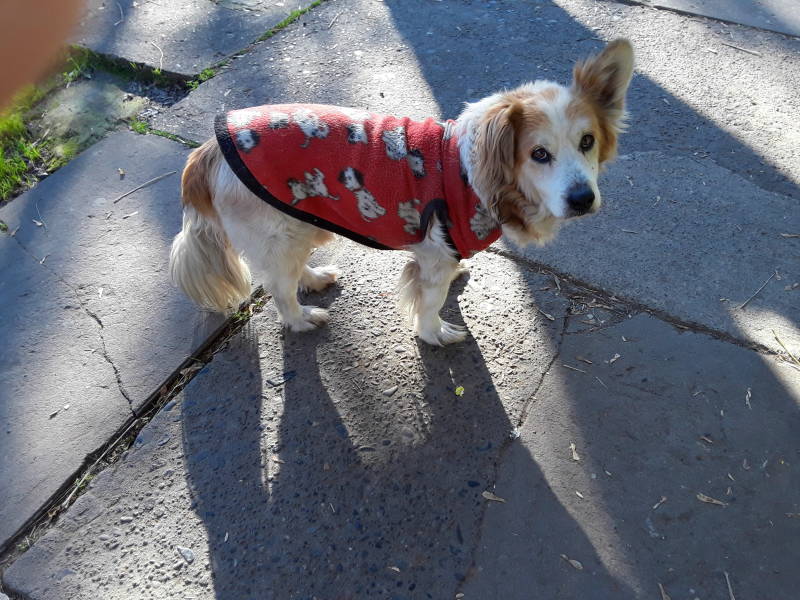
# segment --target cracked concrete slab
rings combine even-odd
[[[216,2],[212,0],[172,0],[166,3],[124,0],[113,2],[106,0],[90,0],[73,42],[97,52],[144,64],[152,68],[192,77],[229,55],[243,49],[286,17],[297,6],[289,2],[269,2],[262,0],[239,2]]]
[[[9,236],[0,234],[0,302],[3,307],[2,331],[3,347],[0,358],[0,476],[3,482],[0,493],[0,543],[5,543],[81,463],[87,453],[105,443],[120,424],[131,416],[129,404],[118,388],[113,370],[103,357],[97,324],[82,308],[72,289],[42,267]]]
[[[467,574],[485,504],[481,494],[493,482],[497,461],[557,351],[567,307],[566,298],[538,291],[549,280],[488,253],[475,258],[470,281],[458,280],[443,314],[453,321],[466,323],[472,335],[465,344],[442,349],[417,345],[395,305],[394,282],[405,260],[399,254],[358,249],[347,241],[314,257],[314,262],[338,261],[344,272],[340,285],[310,299],[330,308],[330,327],[308,334],[281,334],[271,303],[142,432],[124,460],[99,475],[62,521],[4,573],[6,589],[33,599],[158,597],[233,598],[303,598],[337,593],[339,597],[448,598]]]
[[[4,461],[0,476],[11,484],[2,486],[0,538],[3,543],[81,464],[86,455],[100,446],[192,351],[192,329],[185,326],[197,310],[170,285],[167,272],[168,252],[172,237],[181,225],[178,173],[138,191],[114,205],[113,199],[158,175],[181,168],[189,149],[163,138],[119,132],[94,145],[67,166],[3,208],[0,217],[16,235],[3,235],[4,252],[0,301],[11,316],[0,323],[0,336],[5,340],[3,358],[13,370],[2,386],[2,404],[13,416],[1,441]],[[120,397],[126,410],[118,410]]]
[[[494,491],[507,502],[489,504],[471,579],[461,590],[465,598],[619,598],[659,597],[659,582],[671,598],[729,598],[724,574],[728,572],[735,597],[791,598],[800,583],[796,567],[800,474],[796,441],[800,432],[800,371],[769,357],[694,333],[679,330],[645,314],[619,321],[566,334],[558,359],[539,390],[519,438],[505,454]],[[580,562],[579,570],[564,558]]]

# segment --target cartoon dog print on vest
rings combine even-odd
[[[479,203],[475,207],[475,213],[470,219],[470,228],[477,238],[482,240],[486,239],[489,234],[498,227],[498,224]]]
[[[305,142],[301,144],[301,148],[306,148],[310,143],[312,138],[325,139],[329,133],[329,125],[308,109],[300,109],[295,112],[293,116],[294,121],[300,128],[305,136]]]
[[[354,122],[347,125],[348,135],[347,141],[352,144],[360,143],[367,144],[368,140],[366,132],[363,123]]]
[[[286,113],[282,112],[274,112],[270,114],[270,118],[269,125],[270,129],[283,129],[288,127],[290,123],[290,115]]]
[[[402,202],[398,203],[398,216],[407,223],[402,228],[410,235],[415,235],[419,232],[420,224],[420,214],[417,207],[422,203],[416,198],[406,202]]]
[[[356,196],[358,210],[365,221],[372,221],[382,216],[386,213],[386,209],[378,204],[373,196],[367,189],[363,187],[363,177],[362,173],[352,167],[348,167],[341,172],[339,176],[339,181]]]
[[[291,204],[293,206],[305,199],[311,197],[316,197],[325,198],[338,201],[340,197],[331,195],[330,194],[324,182],[324,175],[318,168],[314,168],[313,173],[305,172],[304,175],[305,181],[300,181],[293,178],[287,180],[287,184],[292,191],[293,197]]]
[[[397,127],[383,132],[382,139],[385,145],[387,156],[394,160],[402,160],[407,156],[408,152],[406,142],[406,136],[404,126]]]
[[[258,132],[252,129],[242,129],[236,133],[235,143],[239,149],[246,153],[248,153],[259,144],[259,136]]]
[[[422,153],[419,149],[412,149],[408,151],[406,159],[415,177],[419,179],[425,176],[426,172],[424,166],[424,157]]]

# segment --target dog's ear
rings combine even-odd
[[[485,198],[490,201],[504,188],[515,183],[515,174],[517,131],[523,115],[523,106],[517,99],[511,99],[495,105],[487,111],[478,127],[475,141],[476,161],[473,173],[474,179],[473,183]]]
[[[604,162],[615,155],[617,134],[624,129],[625,121],[625,96],[633,74],[634,54],[630,42],[625,39],[616,39],[608,44],[602,52],[579,63],[574,68],[572,90],[574,94],[588,103],[595,111],[600,122],[602,137],[600,149],[600,163]]]
[[[353,168],[353,172],[354,176],[358,183],[359,187],[363,187],[364,183],[364,179],[363,174],[358,170]]]

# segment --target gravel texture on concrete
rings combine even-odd
[[[89,0],[74,42],[97,52],[144,64],[151,68],[192,77],[230,55],[243,49],[285,18],[294,6],[289,2],[269,2],[262,0],[243,2],[204,0],[173,0],[163,2],[120,0],[113,2],[106,0]]]
[[[800,584],[800,573],[796,570],[800,473],[796,440],[800,430],[800,372],[771,358],[695,333],[682,331],[645,314],[618,322],[594,308],[594,318],[608,322],[598,327],[584,324],[585,317],[572,317],[555,364],[538,391],[519,440],[504,457],[494,492],[507,501],[488,505],[472,579],[461,589],[466,599],[583,598],[660,598],[658,583],[672,599],[790,598]],[[734,594],[729,596],[724,573],[729,576]]]
[[[564,298],[536,290],[548,286],[549,278],[516,268],[511,261],[485,254],[475,260],[471,279],[457,281],[445,312],[453,321],[466,323],[472,335],[465,344],[444,349],[417,344],[395,306],[394,282],[404,261],[397,253],[366,252],[345,242],[325,253],[344,269],[341,284],[315,299],[331,307],[331,326],[307,335],[281,335],[271,303],[143,431],[123,461],[100,474],[63,521],[14,564],[3,576],[8,589],[31,598],[127,598],[139,594],[150,597],[282,598],[339,597],[447,598],[467,574],[486,502],[481,493],[492,484],[501,450],[509,443],[558,348],[568,303]],[[191,549],[191,562],[178,547]]]
[[[792,0],[640,0],[628,0],[648,6],[667,9],[690,15],[703,16],[729,22],[777,32],[796,37],[800,37],[800,14],[797,9],[797,4]]]
[[[170,240],[180,227],[179,172],[152,184],[114,204],[113,199],[155,177],[181,168],[189,149],[163,138],[120,132],[96,144],[64,168],[0,210],[0,217],[15,235],[1,234],[4,245],[0,298],[6,318],[0,321],[0,336],[4,341],[0,410],[9,411],[0,445],[2,460],[0,496],[0,543],[4,541],[79,468],[86,455],[97,448],[130,417],[192,350],[192,329],[185,326],[197,310],[171,286],[166,270]]]

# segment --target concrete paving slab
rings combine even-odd
[[[677,11],[685,14],[709,17],[729,22],[773,31],[793,36],[800,36],[800,13],[796,3],[791,0],[647,0],[640,1],[633,0],[640,4]]]
[[[774,333],[790,348],[800,348],[800,239],[783,237],[785,233],[800,232],[800,215],[795,200],[766,191],[710,161],[651,152],[626,155],[611,167],[601,183],[605,205],[597,215],[565,227],[560,236],[547,247],[522,250],[508,247],[509,251],[565,272],[585,282],[688,322],[696,323],[775,350],[781,349]],[[768,285],[744,307],[740,308],[771,275]]]
[[[74,42],[97,52],[145,64],[152,68],[191,77],[245,47],[285,18],[297,6],[289,2],[270,2],[259,0],[238,3],[209,0],[174,0],[164,3],[145,1],[120,0],[116,3],[105,0],[89,0]]]
[[[777,34],[689,18],[668,11],[589,0],[539,1],[524,3],[510,1],[433,3],[423,0],[375,2],[371,0],[328,0],[297,22],[261,44],[157,118],[155,126],[200,142],[212,135],[213,116],[219,111],[272,102],[317,102],[356,106],[419,117],[433,115],[454,118],[466,100],[475,100],[504,87],[535,79],[570,80],[573,62],[602,47],[599,38],[629,37],[637,52],[637,71],[629,94],[630,128],[622,140],[622,152],[661,151],[671,155],[711,155],[716,162],[769,190],[800,199],[800,155],[796,141],[794,115],[800,112],[800,98],[793,92],[800,87],[800,41]],[[727,42],[761,53],[757,57],[722,44]],[[447,21],[446,31],[433,25]]]
[[[0,303],[3,307],[2,331],[3,349],[0,353],[0,471],[0,547],[13,535],[80,465],[85,455],[104,444],[118,427],[131,415],[129,404],[117,385],[114,368],[103,356],[101,339],[96,321],[83,310],[72,288],[61,281],[7,235],[0,235]]]
[[[800,473],[796,440],[800,431],[800,372],[759,354],[691,332],[683,332],[645,314],[593,331],[571,331],[565,336],[555,366],[545,378],[520,436],[505,456],[494,491],[507,502],[488,505],[472,578],[462,589],[465,598],[660,598],[658,583],[671,598],[792,598],[800,582],[796,567]],[[725,573],[730,577],[733,594],[728,594]],[[562,364],[580,367],[585,373],[563,368]],[[580,571],[563,558],[580,561]]]
[[[452,598],[458,582],[466,576],[485,504],[482,494],[492,483],[498,458],[556,353],[567,307],[566,299],[536,291],[549,283],[546,277],[519,270],[509,261],[486,253],[475,259],[470,282],[458,281],[445,311],[451,320],[465,323],[473,334],[465,344],[443,349],[417,345],[395,307],[394,282],[404,262],[400,254],[363,250],[343,241],[314,262],[337,261],[344,273],[340,285],[315,299],[331,309],[330,327],[307,335],[281,334],[270,304],[142,432],[124,460],[99,475],[62,521],[3,574],[7,589],[33,599],[154,597],[235,598]]]
[[[169,243],[181,224],[178,173],[153,184],[113,204],[115,198],[154,177],[181,168],[189,149],[163,138],[119,132],[96,144],[60,171],[0,210],[0,216],[15,237],[1,236],[9,251],[3,254],[1,300],[7,318],[0,323],[0,336],[4,341],[4,384],[0,389],[1,405],[11,418],[0,443],[2,489],[0,493],[0,539],[3,543],[81,464],[85,456],[101,445],[132,414],[192,350],[192,328],[185,326],[197,310],[170,285],[167,270]]]

